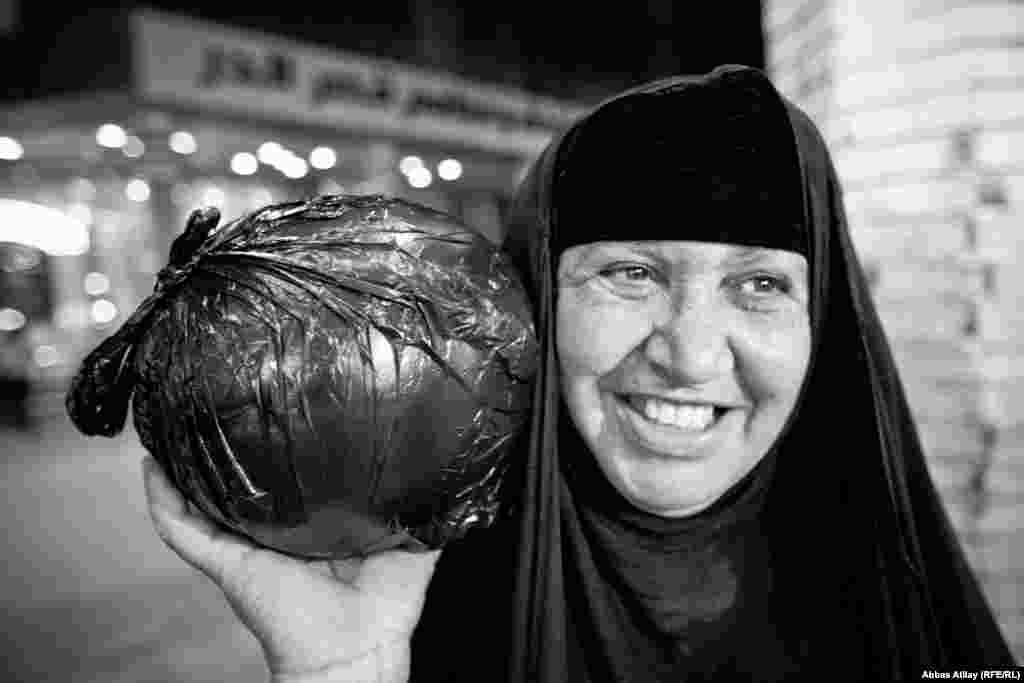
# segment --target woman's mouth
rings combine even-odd
[[[660,426],[672,427],[689,432],[702,432],[711,427],[721,416],[725,409],[710,403],[687,403],[671,401],[638,394],[616,396],[647,421]]]
[[[725,406],[703,402],[677,402],[640,394],[615,394],[615,403],[619,406],[618,411],[627,435],[648,451],[669,457],[694,457],[719,440],[716,435],[725,436],[720,428],[724,416],[734,411]]]
[[[631,395],[627,397],[628,404],[646,419],[661,425],[670,426],[689,431],[702,431],[708,428],[716,419],[715,408],[712,404],[686,403],[681,403],[638,395]]]

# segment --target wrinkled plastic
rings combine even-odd
[[[336,195],[271,206],[217,229],[219,214],[214,208],[195,212],[172,247],[170,263],[158,276],[156,289],[125,324],[86,358],[67,395],[67,412],[82,433],[112,436],[123,428],[130,402],[139,438],[190,501],[220,523],[262,545],[302,557],[337,558],[391,548],[436,549],[475,526],[488,526],[500,511],[498,491],[527,418],[537,352],[530,307],[519,276],[498,249],[448,215],[409,202],[381,196]]]

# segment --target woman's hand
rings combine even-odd
[[[237,615],[261,642],[273,680],[278,683],[333,681],[406,681],[409,675],[411,635],[421,613],[428,584],[441,551],[421,553],[388,550],[363,559],[336,561],[303,561],[257,547],[232,534],[222,531],[202,515],[193,513],[153,459],[148,455],[143,462],[145,485],[154,526],[163,541],[183,559],[212,579],[222,590]]]

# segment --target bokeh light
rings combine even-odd
[[[449,158],[441,161],[438,165],[438,174],[443,180],[452,181],[461,177],[463,170],[462,164],[456,159]]]
[[[36,347],[33,351],[33,360],[37,366],[44,368],[51,367],[59,364],[61,360],[59,352],[55,346],[48,344],[44,344]]]
[[[183,155],[188,155],[194,153],[197,148],[197,144],[193,135],[186,131],[174,131],[169,137],[169,145],[172,150]]]
[[[257,156],[259,161],[268,165],[277,166],[282,158],[286,153],[282,146],[278,143],[273,141],[266,141],[260,145],[257,151]]]
[[[19,159],[24,155],[24,150],[21,144],[13,138],[4,136],[0,137],[0,159],[10,161],[14,161]]]
[[[240,175],[251,175],[257,172],[259,165],[257,157],[250,153],[246,152],[240,152],[233,155],[230,164],[232,171]]]
[[[128,182],[125,187],[125,195],[131,200],[137,202],[144,202],[149,199],[151,192],[150,186],[145,180],[137,178]]]
[[[408,182],[412,187],[420,189],[428,187],[433,182],[433,176],[429,169],[422,167],[413,169],[407,174]]]
[[[26,317],[21,311],[10,307],[0,308],[0,330],[10,332],[18,330],[24,327],[27,321]]]
[[[404,174],[408,176],[417,170],[425,168],[423,160],[417,156],[410,155],[402,158],[399,163],[399,170]]]
[[[98,299],[92,303],[91,312],[94,322],[101,325],[112,322],[117,317],[118,311],[116,305],[111,301],[107,299]]]
[[[291,155],[284,160],[280,165],[280,171],[290,178],[295,179],[304,177],[308,172],[309,168],[307,162],[303,159],[297,156]]]
[[[107,292],[110,288],[110,281],[107,275],[94,271],[86,274],[83,280],[83,287],[86,293],[93,296],[99,295]]]
[[[121,126],[111,123],[102,124],[97,130],[96,135],[96,142],[101,146],[108,148],[120,148],[124,146],[127,140],[127,135],[125,131]]]
[[[325,146],[318,146],[312,150],[309,156],[310,163],[313,168],[320,170],[326,170],[335,166],[337,162],[337,157],[336,153],[332,148]]]

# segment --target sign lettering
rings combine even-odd
[[[293,60],[286,55],[273,53],[262,55],[255,55],[240,49],[232,49],[222,46],[208,46],[203,51],[203,66],[196,81],[199,86],[207,88],[228,84],[250,87],[259,87],[284,90],[291,89],[295,84],[295,65]]]
[[[254,115],[346,129],[469,145],[505,153],[537,154],[555,132],[573,120],[583,108],[516,90],[472,83],[449,74],[429,72],[382,60],[304,46],[277,38],[265,37],[151,10],[138,10],[135,15],[137,70],[137,87],[144,96]]]

